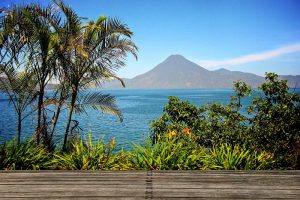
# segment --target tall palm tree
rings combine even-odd
[[[36,95],[35,90],[36,83],[34,79],[34,74],[26,69],[26,67],[28,64],[28,38],[29,32],[24,27],[28,26],[28,21],[25,20],[25,13],[29,10],[29,6],[13,6],[12,10],[6,10],[7,13],[1,17],[0,28],[0,90],[6,93],[16,112],[18,117],[18,130],[17,128],[18,136],[18,143],[20,143],[21,132],[22,126],[22,120],[28,115],[24,116],[22,115],[26,109],[33,101]]]
[[[64,75],[70,85],[71,92],[70,97],[69,111],[64,140],[63,149],[66,149],[66,146],[74,109],[76,109],[76,105],[91,105],[95,108],[118,115],[122,120],[122,116],[114,101],[114,97],[110,96],[106,96],[101,93],[95,94],[87,94],[79,103],[78,98],[79,92],[93,82],[98,84],[110,78],[122,80],[115,75],[116,70],[125,65],[125,58],[128,53],[132,53],[137,59],[137,48],[130,38],[133,34],[128,27],[117,19],[113,19],[105,17],[100,17],[96,22],[91,21],[86,25],[83,26],[80,19],[72,9],[61,2],[54,1],[64,14],[65,18],[65,23],[63,31],[64,35],[63,42],[70,48],[65,48],[65,50],[59,57]]]
[[[44,104],[45,88],[47,84],[52,77],[55,71],[56,66],[57,68],[56,61],[57,57],[53,47],[55,43],[55,30],[53,27],[59,26],[60,22],[60,17],[58,13],[54,10],[52,6],[43,7],[39,5],[33,4],[30,7],[30,11],[26,13],[26,18],[31,24],[26,28],[32,31],[30,36],[29,45],[31,54],[30,59],[31,60],[30,67],[34,72],[37,78],[38,91],[37,120],[37,126],[36,133],[37,143],[40,144],[41,135],[46,138],[46,129],[45,124],[43,124],[42,118],[44,110]]]

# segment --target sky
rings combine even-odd
[[[119,77],[130,78],[148,71],[171,55],[179,54],[207,69],[212,70],[224,68],[234,71],[243,71],[263,75],[267,72],[275,72],[282,75],[300,75],[300,0],[150,0],[65,0],[80,16],[95,20],[101,15],[119,18],[130,27],[134,33],[133,40],[139,48],[138,61],[129,55],[127,59],[127,65],[118,72]],[[52,3],[47,0],[0,0],[0,7],[5,7],[12,3],[16,4],[32,2],[39,2],[43,4]]]

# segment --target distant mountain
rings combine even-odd
[[[188,60],[180,55],[172,55],[166,59],[166,60],[159,64],[151,70],[143,74],[137,76],[131,79],[125,79],[126,88],[131,89],[151,89],[192,88],[233,88],[233,81],[241,79],[249,85],[255,88],[264,81],[264,77],[259,76],[251,73],[247,73],[236,71],[232,71],[222,68],[217,70],[211,71],[204,68]],[[291,87],[300,87],[300,75],[294,76],[284,76],[284,75],[279,78],[289,81]],[[120,83],[116,81],[112,81],[103,85],[103,88],[110,89],[117,89],[122,88]]]
[[[281,75],[278,77],[282,80],[288,80],[288,83],[291,88],[300,88],[300,75]]]

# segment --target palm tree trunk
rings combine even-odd
[[[62,87],[60,94],[59,105],[58,105],[56,113],[54,117],[53,125],[50,135],[50,141],[52,141],[53,135],[57,124],[61,109],[64,103],[65,97],[64,93],[65,91]]]
[[[40,142],[40,133],[42,132],[41,128],[42,130],[41,126],[42,112],[42,108],[44,93],[44,88],[42,85],[40,88],[38,102],[38,113],[37,128],[36,132],[37,142],[38,146]]]
[[[72,118],[73,111],[75,104],[75,103],[77,96],[77,92],[78,92],[76,88],[74,91],[73,89],[72,95],[71,104],[68,118],[66,130],[64,139],[63,150],[64,151],[66,150],[66,146],[68,137],[69,129],[70,129],[70,125]]]
[[[20,144],[21,132],[21,124],[22,118],[21,117],[21,113],[18,113],[18,131],[17,129],[18,133],[18,144]]]
[[[56,112],[55,117],[54,115],[53,125],[50,135],[50,141],[52,141],[53,136],[57,123],[60,113],[62,104],[59,104],[59,105]]]

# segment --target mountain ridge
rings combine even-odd
[[[126,89],[186,89],[191,88],[224,89],[233,89],[233,81],[240,79],[252,87],[255,88],[264,81],[264,77],[252,73],[237,71],[233,71],[223,68],[215,70],[208,70],[191,61],[179,54],[169,56],[169,57],[150,70],[142,74],[136,76],[130,79],[124,79],[125,81]],[[280,79],[288,80],[291,87],[300,87],[300,75],[279,75]],[[116,81],[106,83],[102,85],[104,89],[122,89],[121,84]]]

